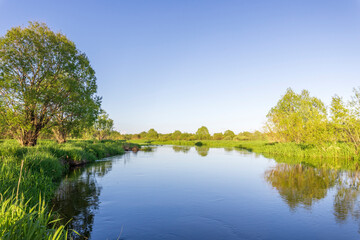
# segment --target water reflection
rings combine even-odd
[[[321,169],[317,169],[299,164],[295,165],[279,164],[276,167],[265,172],[265,178],[273,187],[277,189],[280,195],[292,210],[301,205],[307,208],[311,207],[314,201],[320,200],[326,196],[328,189],[334,186],[338,177],[338,173],[336,171]]]
[[[63,180],[58,189],[53,200],[54,211],[59,212],[62,218],[64,224],[68,222],[68,227],[77,231],[80,235],[80,236],[72,232],[72,237],[75,239],[86,239],[90,237],[92,231],[95,213],[99,207],[99,198],[102,187],[96,181],[97,177],[102,177],[112,170],[112,161],[103,161],[97,163],[92,166],[84,168],[79,168],[74,170]]]
[[[337,192],[334,199],[334,214],[338,223],[344,223],[350,216],[357,220],[360,220],[360,204],[358,200],[360,193],[360,186],[359,181],[360,179],[359,172],[345,172],[347,173],[342,173],[339,179],[339,183],[337,187]]]
[[[264,175],[267,182],[271,184],[278,192],[291,210],[295,210],[299,206],[303,206],[308,209],[311,209],[313,203],[325,197],[330,189],[334,188],[333,211],[335,218],[338,223],[345,223],[350,217],[359,222],[360,218],[360,204],[359,200],[360,192],[360,172],[339,171],[333,170],[319,169],[309,166],[305,166],[301,164],[294,165],[278,164],[273,168],[266,171]]]
[[[195,146],[195,148],[198,154],[203,157],[207,156],[209,152],[209,147],[203,146]]]
[[[188,153],[190,151],[191,147],[189,146],[176,146],[176,145],[172,147],[175,152],[179,152]]]
[[[304,163],[293,165],[282,163],[276,163],[263,157],[256,158],[254,153],[235,148],[232,154],[226,153],[226,149],[214,149],[210,152],[207,146],[195,147],[196,153],[188,146],[157,147],[156,151],[131,153],[115,158],[111,161],[103,161],[91,166],[75,170],[64,179],[54,199],[55,210],[63,216],[65,222],[73,218],[68,227],[81,233],[81,237],[74,235],[74,239],[116,239],[124,226],[123,239],[169,239],[156,234],[179,234],[174,239],[193,239],[182,235],[184,229],[192,229],[189,234],[215,231],[216,236],[204,234],[195,239],[239,239],[239,236],[227,235],[223,222],[229,222],[240,233],[244,224],[253,225],[255,229],[250,229],[247,233],[255,239],[262,226],[268,226],[273,229],[277,229],[289,239],[294,235],[299,236],[295,239],[311,239],[311,234],[324,234],[333,239],[340,239],[348,230],[352,232],[343,239],[353,239],[354,233],[358,236],[356,224],[360,224],[360,173],[316,168]],[[328,227],[329,231],[324,231],[320,228],[306,228],[317,224]],[[300,229],[300,231],[288,230],[278,227],[290,224],[289,229]],[[119,189],[113,184],[115,180],[121,182]],[[203,212],[209,214],[209,218],[202,219]],[[264,178],[275,190],[264,184]],[[273,217],[273,211],[277,212],[281,217]],[[185,172],[189,179],[182,180]],[[279,239],[274,235],[268,239]],[[209,221],[205,219],[220,219],[215,221]],[[124,167],[132,159],[131,165]],[[174,161],[163,161],[170,158]],[[116,173],[106,175],[111,171]],[[260,220],[261,226],[256,226]],[[182,152],[187,154],[173,154]],[[204,162],[204,156],[208,156]],[[271,208],[271,212],[265,211]]]
[[[231,152],[235,149],[233,147],[224,147],[225,152]]]
[[[195,149],[198,154],[199,155],[203,157],[207,156],[210,148],[206,146],[195,146]],[[191,147],[189,146],[183,146],[175,145],[171,147],[174,151],[175,152],[179,152],[188,153],[191,149]],[[225,151],[229,151],[229,149],[225,149]]]

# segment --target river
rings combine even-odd
[[[356,172],[338,171],[326,169],[317,169],[304,165],[288,165],[256,154],[230,148],[183,147],[179,146],[156,146],[149,152],[140,151],[136,153],[128,152],[124,155],[104,159],[94,164],[73,170],[63,180],[53,201],[55,210],[62,216],[65,223],[71,219],[68,226],[76,231],[81,235],[73,234],[75,239],[151,239],[320,239],[359,239],[360,222],[359,179]]]

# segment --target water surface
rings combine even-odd
[[[90,166],[74,170],[62,182],[54,200],[55,209],[64,217],[64,221],[72,220],[69,225],[83,236],[76,238],[105,239],[322,239],[360,239],[359,231],[360,205],[358,199],[360,191],[357,173],[314,168],[304,165],[290,165],[279,163],[255,154],[231,149],[196,147],[162,146],[154,148],[153,152],[126,153],[122,156],[108,158]]]

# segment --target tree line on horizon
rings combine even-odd
[[[199,140],[229,140],[236,141],[259,140],[266,140],[266,135],[259,131],[250,132],[246,131],[235,134],[232,130],[227,130],[223,133],[221,132],[210,135],[208,128],[204,126],[202,126],[194,133],[181,132],[180,130],[176,130],[172,133],[168,133],[164,134],[163,133],[159,133],[153,128],[147,131],[142,132],[137,134],[121,134],[115,131],[113,131],[109,136],[116,139],[129,140],[157,140],[161,141],[182,140],[186,141]]]

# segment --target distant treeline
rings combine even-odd
[[[188,133],[177,130],[172,133],[162,134],[163,133],[158,133],[155,129],[151,129],[146,132],[144,131],[140,133],[136,134],[121,134],[115,131],[110,134],[110,138],[114,139],[133,140],[141,139],[146,140],[158,140],[162,141],[175,140],[186,140],[190,141],[195,140],[232,140],[236,141],[259,140],[265,140],[267,136],[259,131],[251,132],[246,131],[236,134],[230,130],[226,130],[223,134],[222,132],[218,133],[210,134],[208,128],[203,126],[198,129],[196,133]]]

